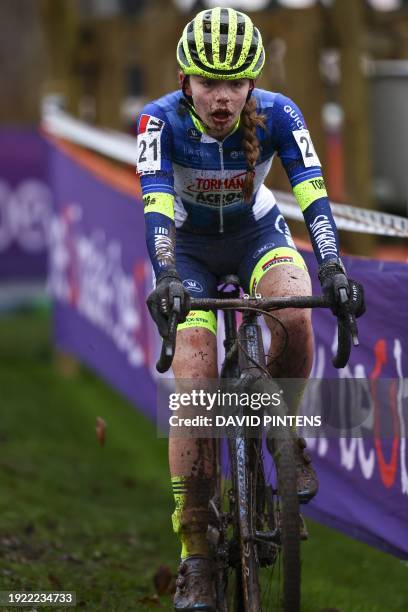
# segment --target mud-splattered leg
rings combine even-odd
[[[175,437],[181,433],[174,428],[170,433],[169,446],[169,464],[176,507],[172,516],[174,531],[179,535],[182,545],[181,558],[196,554],[208,554],[208,546],[206,535],[210,514],[208,506],[213,490],[214,460],[214,439],[194,437],[194,431],[190,431],[193,437]],[[173,365],[174,376],[185,391],[189,380],[215,379],[217,375],[216,337],[210,330],[202,328],[179,330],[177,340],[177,349]],[[183,412],[180,408],[177,413],[180,418],[184,412],[191,416],[188,406]],[[189,433],[184,427],[181,435],[185,436]]]
[[[268,368],[274,378],[308,378],[311,370],[313,357],[313,335],[311,323],[311,311],[304,309],[286,309],[272,313],[283,325],[287,332],[287,342],[285,348],[286,336],[281,324],[266,316],[266,323],[271,333],[271,343],[268,361]],[[311,295],[311,284],[308,272],[296,266],[288,264],[277,266],[265,274],[260,281],[257,290],[264,297],[280,297]]]
[[[288,378],[293,379],[289,385],[285,385],[284,396],[291,413],[296,414],[304,391],[306,380],[310,374],[313,356],[313,336],[310,310],[289,309],[273,312],[278,321],[266,317],[266,321],[271,333],[271,345],[269,351],[268,368],[274,378]],[[265,274],[259,283],[258,290],[263,296],[298,296],[311,294],[311,285],[309,276],[306,270],[288,264],[279,266]],[[310,458],[304,451],[306,444],[305,439],[296,437],[295,446],[295,455],[297,474],[297,484],[299,500],[304,503],[311,499],[317,493],[318,487],[317,476],[311,464]],[[274,444],[271,440],[271,449],[273,453]],[[296,428],[293,426],[293,432],[296,436]],[[283,330],[282,323],[287,333]]]

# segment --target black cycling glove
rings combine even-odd
[[[364,289],[360,283],[352,279],[347,277],[345,269],[340,259],[336,258],[324,263],[319,266],[318,275],[323,291],[324,297],[329,301],[332,312],[337,316],[344,315],[346,308],[357,317],[361,316],[365,311]],[[348,300],[344,303],[342,296],[347,295]]]
[[[168,334],[168,324],[169,316],[173,308],[173,302],[175,297],[180,297],[180,311],[178,321],[180,323],[184,322],[190,309],[190,297],[175,269],[169,269],[158,275],[156,279],[156,288],[151,292],[146,301],[148,307],[151,315],[157,326],[160,334],[165,339]]]

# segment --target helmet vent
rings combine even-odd
[[[248,16],[231,8],[219,8],[201,11],[187,26],[180,41],[177,54],[180,65],[187,75],[194,74],[214,78],[232,79],[237,78],[256,78],[262,69],[265,58],[261,35]],[[258,56],[255,67],[254,60]],[[236,24],[232,28],[231,23]]]

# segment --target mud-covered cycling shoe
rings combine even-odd
[[[178,571],[178,576],[176,582],[176,592],[174,598],[174,608],[177,611],[190,612],[216,612],[215,595],[215,591],[213,577],[213,561],[208,557],[200,555],[193,555],[181,561]]]
[[[318,492],[319,485],[316,473],[311,463],[311,458],[308,453],[305,452],[307,445],[304,438],[297,438],[294,440],[295,450],[295,456],[297,476],[298,498],[300,503],[308,503]]]
[[[297,479],[297,491],[299,503],[303,504],[307,503],[315,496],[318,491],[319,486],[317,476],[315,471],[311,464],[311,458],[305,451],[307,445],[305,439],[296,437],[293,439]],[[266,443],[267,443],[267,447],[273,458],[274,457],[276,444],[275,439],[271,437],[268,437]]]

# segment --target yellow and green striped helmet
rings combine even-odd
[[[260,33],[247,15],[231,8],[216,8],[202,11],[191,21],[185,27],[177,48],[177,59],[181,69],[186,75],[197,75],[217,79],[233,79],[246,78],[255,79],[262,70],[265,59],[265,54]]]

